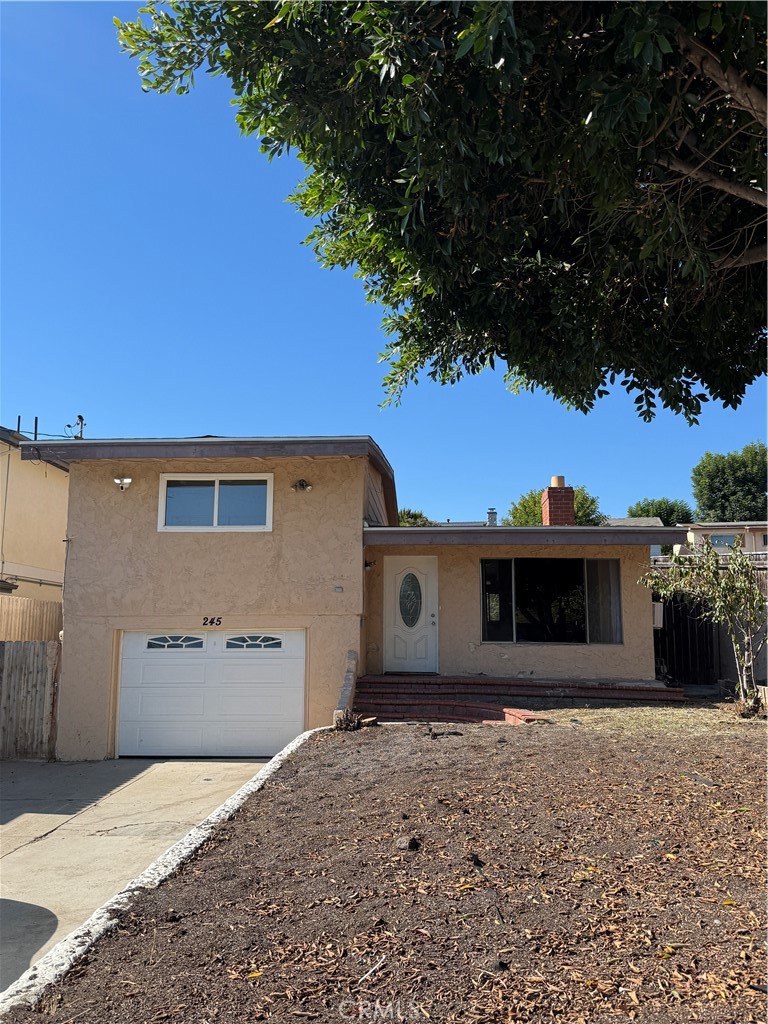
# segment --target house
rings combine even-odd
[[[29,448],[25,462],[21,457],[20,446],[31,439],[19,431],[0,427],[0,593],[44,601],[61,602],[66,548],[64,541],[66,532],[68,479],[67,466],[53,459],[48,461],[35,457],[35,443]]]
[[[768,523],[764,521],[742,521],[740,522],[721,522],[678,524],[687,530],[686,543],[675,547],[675,554],[692,553],[703,545],[706,539],[719,551],[726,555],[738,536],[741,540],[742,550],[750,556],[758,556],[756,560],[763,561],[768,555]]]
[[[64,597],[64,648],[58,719],[57,757],[78,760],[130,755],[271,755],[303,729],[331,723],[349,651],[356,652],[358,673],[423,673],[603,680],[654,680],[651,593],[636,582],[648,564],[650,544],[681,542],[683,531],[658,527],[574,527],[573,490],[557,477],[543,495],[544,526],[527,528],[481,526],[398,527],[394,471],[371,437],[73,440],[21,446],[24,459],[51,460],[70,469],[68,559]]]

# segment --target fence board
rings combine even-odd
[[[60,665],[60,643],[56,641],[42,641],[10,642],[0,642],[0,758],[53,758],[55,743],[55,705]]]
[[[62,625],[62,608],[60,602],[38,600],[7,595],[0,595],[0,641],[51,641],[58,640]]]

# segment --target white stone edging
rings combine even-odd
[[[357,675],[358,653],[353,650],[349,650],[346,655],[345,664],[345,671],[338,701],[333,714],[333,725],[343,720],[345,712],[351,711],[354,703],[355,696]]]
[[[290,756],[315,734],[329,730],[328,726],[305,731],[288,744],[245,784],[194,828],[159,857],[119,892],[95,911],[84,924],[72,932],[53,947],[37,962],[0,994],[0,1016],[15,1008],[32,1006],[40,997],[46,988],[59,981],[94,944],[103,935],[117,925],[117,912],[126,909],[137,890],[156,888],[188,861],[221,824],[232,818],[247,800],[264,786]]]

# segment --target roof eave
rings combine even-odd
[[[364,544],[371,546],[430,546],[453,545],[494,546],[609,546],[667,544],[684,543],[686,536],[685,530],[665,527],[509,527],[451,528],[409,527],[369,527],[364,530]]]
[[[20,442],[21,460],[40,460],[67,470],[72,462],[99,460],[182,459],[306,457],[367,457],[382,477],[387,512],[391,522],[397,522],[397,504],[393,469],[377,444],[369,435],[355,436],[246,438],[203,437],[199,438],[98,439]]]

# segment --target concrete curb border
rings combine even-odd
[[[126,908],[137,890],[155,888],[169,877],[203,845],[220,825],[234,816],[248,798],[263,788],[289,757],[314,735],[330,730],[328,726],[303,732],[279,752],[255,775],[222,804],[159,857],[123,889],[94,912],[84,924],[63,939],[0,994],[0,1016],[15,1008],[29,1008],[38,1000],[46,988],[59,981],[99,938],[116,925],[116,913]]]

